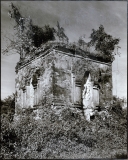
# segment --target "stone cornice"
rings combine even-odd
[[[108,62],[107,64],[107,62],[103,62],[96,60],[94,60],[90,58],[87,58],[89,57],[85,55],[85,57],[78,55],[72,55],[74,54],[64,52],[57,50],[53,49],[56,51],[59,53],[60,53],[70,56],[79,58],[89,60],[97,63],[109,65],[111,66],[112,64],[112,62]]]
[[[16,68],[15,66],[16,72],[29,64],[37,59],[41,58],[39,57],[44,57],[45,59],[45,56],[55,52],[67,55],[73,57],[81,58],[84,59],[98,63],[109,65],[110,65],[111,67],[112,63],[111,61],[107,62],[105,62],[106,60],[104,58],[100,57],[93,56],[88,52],[81,49],[77,50],[73,49],[75,50],[61,46],[51,46],[51,48],[44,50],[46,51],[41,51],[37,54],[36,52],[35,56],[30,57],[30,59],[24,59],[24,61],[22,61],[18,62]],[[62,50],[63,49],[65,50]]]

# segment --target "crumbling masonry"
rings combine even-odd
[[[112,95],[112,63],[102,58],[98,58],[95,56],[91,56],[88,52],[83,50],[71,49],[65,45],[50,44],[46,48],[34,53],[30,53],[23,56],[18,63],[16,67],[16,107],[15,105],[16,110],[16,114],[18,114],[18,110],[21,109],[32,108],[36,107],[37,109],[41,106],[45,106],[46,104],[52,106],[56,107],[60,107],[68,106],[72,108],[76,108],[83,109],[83,99],[82,95],[84,88],[84,86],[90,74],[93,90],[93,97],[92,101],[94,102],[94,107],[98,105],[103,105],[106,103],[111,101]]]

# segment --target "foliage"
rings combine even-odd
[[[7,47],[3,52],[3,54],[5,54],[9,53],[10,50],[16,50],[20,55],[21,60],[24,58],[27,53],[30,53],[39,48],[43,45],[49,41],[53,41],[58,37],[60,41],[66,41],[64,42],[68,43],[68,38],[64,32],[64,28],[62,26],[61,28],[58,21],[57,24],[57,30],[55,30],[55,28],[48,26],[50,25],[46,25],[43,27],[39,27],[38,25],[34,25],[32,22],[32,19],[29,17],[23,17],[20,12],[18,8],[12,3],[11,4],[11,9],[8,13],[10,17],[14,19],[16,24],[14,28],[15,32],[14,39],[12,40],[7,37],[5,38],[9,39],[10,43]]]
[[[15,95],[13,92],[13,94],[9,96],[3,100],[1,100],[1,114],[6,117],[7,116],[8,116],[10,121],[14,120],[13,119],[13,116],[15,112]]]
[[[117,46],[119,42],[119,38],[114,38],[110,35],[105,32],[103,24],[102,26],[101,24],[98,30],[92,29],[92,32],[90,36],[91,39],[89,43],[87,44],[90,46],[94,46],[96,51],[98,51],[105,56],[111,58],[112,61],[114,58],[113,52],[115,48],[116,44]]]
[[[15,106],[14,101],[15,103],[15,94],[13,92],[13,94],[4,99],[3,102],[4,105],[13,106]]]
[[[69,40],[69,39],[65,33],[65,32],[64,28],[60,26],[59,22],[57,22],[57,29],[53,28],[48,25],[43,26],[45,27],[39,27],[38,25],[34,25],[31,18],[29,17],[23,17],[20,12],[18,8],[11,3],[11,11],[8,12],[10,16],[10,17],[14,19],[16,24],[14,28],[15,32],[16,32],[13,40],[8,38],[10,42],[10,44],[3,52],[3,54],[9,53],[10,50],[16,50],[20,55],[21,60],[20,63],[26,56],[27,58],[28,53],[34,55],[32,54],[42,50],[42,48],[45,48],[45,44],[46,44],[51,41],[57,41],[62,42],[66,44],[68,44]],[[87,44],[82,37],[86,38],[84,37],[86,36],[80,37],[77,43],[72,42],[74,43],[67,45],[73,50],[86,50],[87,55],[91,58],[93,59],[95,57],[99,58],[98,60],[106,59],[108,61],[112,61],[114,60],[114,56],[116,53],[114,51],[116,45],[118,50],[119,46],[117,46],[119,42],[119,38],[114,38],[110,35],[105,32],[103,25],[100,25],[99,29],[97,30],[92,29],[92,32],[90,36],[91,40]],[[93,46],[97,52],[98,50],[98,53],[92,53],[91,48],[93,48]],[[117,50],[117,54],[120,54]]]
[[[11,123],[8,121],[2,121],[2,137],[8,135],[8,139],[13,147],[13,151],[10,152],[9,145],[3,137],[2,140],[2,148],[3,146],[2,154],[4,159],[10,156],[14,158],[21,159],[30,159],[35,158],[33,159],[56,158],[75,158],[73,157],[80,158],[83,154],[87,158],[92,158],[96,157],[94,151],[98,153],[99,158],[110,158],[110,156],[115,157],[117,153],[110,153],[113,149],[118,152],[118,149],[122,148],[126,149],[126,135],[127,125],[122,125],[122,121],[126,121],[125,120],[124,116],[120,116],[119,114],[114,112],[111,108],[107,111],[105,111],[109,114],[103,114],[106,112],[100,111],[90,123],[85,120],[85,118],[80,115],[76,112],[65,106],[65,108],[61,109],[60,113],[56,115],[56,110],[48,106],[43,106],[39,113],[40,118],[36,119],[36,110],[30,111],[30,109],[24,111],[21,116],[19,115],[18,119]],[[14,136],[16,141],[11,140]],[[121,153],[125,155],[125,152]],[[11,133],[13,136],[10,136]],[[9,153],[11,152],[11,154],[6,154]],[[6,144],[6,148],[4,147]]]
[[[127,154],[122,153],[120,154],[118,153],[115,155],[117,159],[127,159]]]
[[[0,102],[0,106],[4,105],[4,101],[2,99]]]
[[[64,32],[64,28],[62,27],[60,27],[60,25],[58,21],[57,22],[57,26],[56,35],[60,38],[58,39],[66,42],[67,44],[69,40],[68,38],[65,34]]]
[[[55,29],[51,27],[48,25],[46,25],[43,27],[42,28],[32,23],[32,19],[30,17],[28,18],[25,17],[25,18],[21,15],[17,7],[12,4],[14,3],[11,3],[11,11],[9,11],[9,13],[10,17],[14,19],[16,23],[16,26],[14,28],[16,32],[14,36],[14,40],[9,39],[10,43],[10,45],[6,47],[8,48],[2,52],[5,53],[9,52],[11,49],[15,49],[21,56],[21,58],[24,58],[25,54],[32,51],[34,47],[37,48],[41,46],[43,44],[51,40],[53,40],[55,39],[54,35]]]
[[[78,45],[81,49],[82,46],[83,50],[86,46],[86,52],[88,47],[88,43],[86,43],[84,39],[85,37],[85,35],[80,37],[79,36]]]
[[[49,25],[46,25],[42,28],[41,28],[37,26],[34,26],[33,24],[32,29],[32,30],[34,34],[32,38],[33,38],[34,46],[36,47],[40,47],[41,45],[42,44],[43,44],[51,40],[54,40],[55,39],[54,35],[55,29],[50,27]]]
[[[10,119],[9,115],[5,114],[7,115],[2,114],[1,117],[1,157],[2,159],[6,159],[7,158],[12,159],[12,158],[15,153],[15,147],[18,143],[19,146],[19,142],[20,142],[18,137],[17,136],[13,127],[12,126],[12,121],[10,121]]]

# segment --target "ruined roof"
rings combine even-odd
[[[83,48],[80,47],[76,45],[72,44],[68,44],[60,42],[49,42],[45,44],[44,44],[39,48],[34,48],[34,46],[32,51],[31,49],[31,52],[25,54],[24,58],[20,58],[20,60],[17,64],[15,68],[17,70],[25,66],[31,62],[33,60],[38,57],[38,58],[46,55],[52,51],[55,50],[59,51],[74,57],[77,56],[83,57],[84,58],[88,58],[94,61],[96,61],[100,63],[100,62],[103,63],[111,64],[112,63],[111,59],[106,56],[106,57],[93,52],[90,52],[87,47]]]

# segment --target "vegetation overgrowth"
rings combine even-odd
[[[57,26],[55,27],[50,27],[50,25],[44,25],[43,27],[39,27],[38,25],[33,24],[32,20],[30,17],[26,17],[22,16],[18,8],[12,3],[10,4],[11,8],[9,12],[9,16],[15,20],[15,24],[16,24],[14,28],[15,32],[14,37],[13,39],[9,39],[10,43],[11,44],[7,46],[7,48],[1,53],[6,54],[10,52],[10,50],[15,50],[17,51],[15,52],[20,54],[20,58],[21,60],[25,58],[29,52],[29,54],[30,54],[36,50],[39,50],[43,47],[41,46],[46,44],[50,41],[55,41],[64,42],[65,44],[69,44],[69,39],[65,32],[64,28],[60,26],[59,22],[57,22]],[[68,45],[73,49],[80,48],[87,51],[93,50],[93,56],[104,57],[110,61],[112,62],[114,59],[116,54],[121,54],[117,51],[120,47],[118,45],[120,40],[119,38],[115,38],[110,35],[106,33],[103,25],[102,26],[101,24],[97,30],[93,29],[91,34],[89,38],[90,38],[90,42],[85,42],[85,40],[81,37],[80,36],[77,42],[70,43],[72,45]],[[117,49],[116,53],[115,51],[116,47]]]
[[[126,158],[126,151],[127,143],[126,145],[127,129],[127,116],[126,109],[122,109],[121,103],[115,99],[115,103],[107,107],[102,108],[100,112],[96,111],[95,113],[95,117],[92,117],[91,121],[87,122],[83,116],[67,107],[61,110],[60,114],[56,114],[52,108],[48,105],[42,106],[42,111],[39,119],[36,119],[36,110],[28,109],[24,111],[21,110],[19,116],[14,118],[15,108],[15,97],[9,97],[1,103],[1,159],[34,159],[57,158],[122,158]],[[38,26],[33,24],[31,18],[24,18],[20,13],[17,7],[11,4],[11,11],[8,12],[11,18],[15,19],[16,25],[14,28],[16,32],[14,40],[10,40],[10,44],[7,48],[3,53],[7,53],[11,49],[15,49],[20,55],[21,60],[29,53],[35,53],[41,49],[42,45],[47,47],[48,42],[53,41],[58,37],[59,41],[64,42],[68,44],[68,38],[65,34],[63,29],[57,22],[57,30],[47,25],[42,28]],[[69,47],[75,50],[77,45],[83,49],[84,49],[84,46],[92,46],[100,55],[109,57],[112,62],[114,58],[114,52],[115,46],[117,46],[119,42],[119,39],[115,38],[108,34],[104,31],[104,27],[101,25],[98,30],[91,30],[93,31],[90,37],[91,41],[87,44],[83,39],[79,39],[77,43],[74,43]]]
[[[78,113],[65,106],[66,107],[61,110],[60,114],[56,114],[55,110],[54,110],[49,106],[42,106],[42,112],[40,112],[40,118],[36,120],[36,111],[29,108],[24,111],[21,110],[21,114],[16,118],[12,121],[9,116],[5,113],[1,114],[1,159],[28,159],[61,158],[122,158],[126,158],[126,151],[127,143],[126,145],[127,131],[127,116],[126,109],[122,109],[118,101],[118,104],[115,103],[107,108],[102,108],[101,112],[96,112],[95,117],[89,122],[85,120],[85,118]]]

